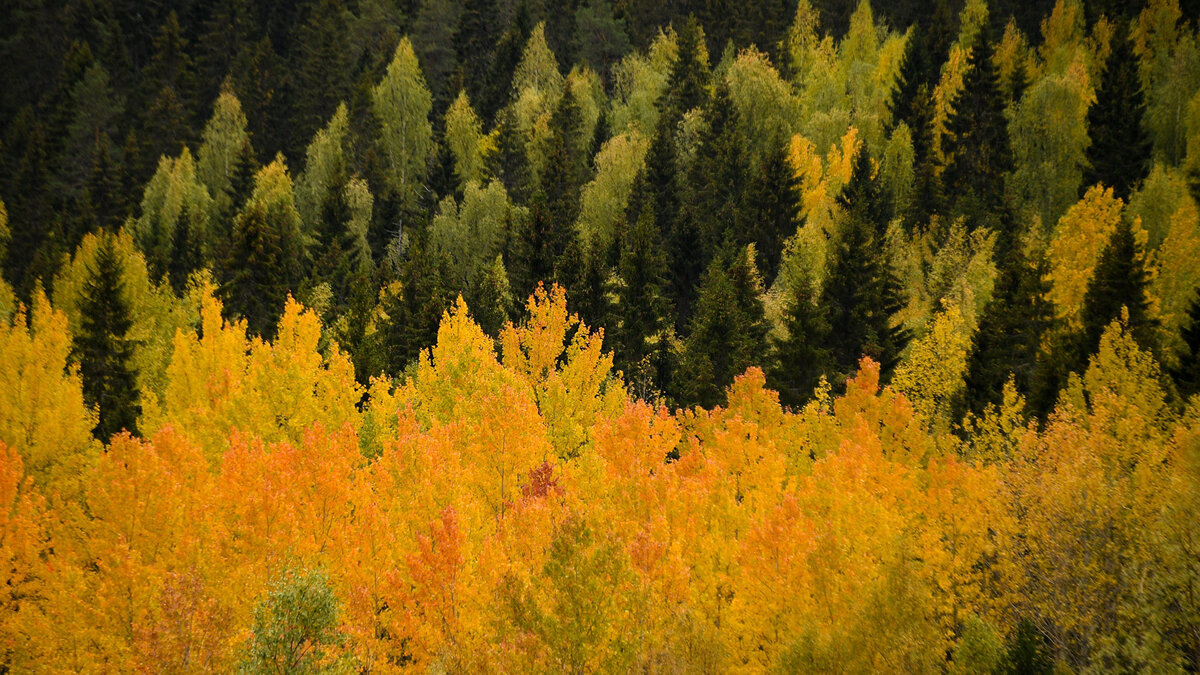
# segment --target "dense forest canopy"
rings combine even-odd
[[[1200,143],[1200,4],[1194,0],[741,0],[356,0],[11,1],[0,7],[0,606],[0,672],[931,672],[1200,671]]]

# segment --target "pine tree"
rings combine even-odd
[[[1148,174],[1151,163],[1152,143],[1141,123],[1146,109],[1138,67],[1138,61],[1127,29],[1118,28],[1111,40],[1112,47],[1096,92],[1096,101],[1087,112],[1090,143],[1088,151],[1089,166],[1085,171],[1081,192],[1098,183],[1113,188],[1115,196],[1125,201]]]
[[[615,14],[610,0],[590,0],[585,4],[581,4],[575,14],[575,32],[572,45],[577,61],[587,65],[607,79],[612,65],[619,61],[631,48],[624,21]]]
[[[690,198],[684,208],[685,216],[695,219],[700,234],[702,263],[706,265],[718,248],[728,239],[745,238],[745,224],[741,208],[744,196],[746,177],[749,172],[745,149],[746,141],[740,130],[738,113],[727,82],[722,81],[717,87],[705,110],[706,129],[700,140],[696,158],[691,168],[689,184],[691,191]]]
[[[1172,369],[1171,374],[1181,395],[1186,399],[1200,392],[1200,291],[1197,291],[1187,311],[1188,319],[1188,325],[1182,332],[1183,348],[1178,355],[1179,361],[1178,365]]]
[[[472,96],[472,101],[476,102],[478,112],[485,125],[495,119],[498,111],[503,107],[509,95],[510,87],[514,72],[521,59],[523,52],[533,30],[533,22],[529,12],[528,3],[523,0],[518,3],[512,23],[500,38],[495,48],[494,55],[486,70],[488,76],[485,80],[478,96]]]
[[[123,222],[128,213],[128,201],[123,178],[122,167],[118,159],[114,157],[114,148],[107,133],[102,133],[97,144],[95,159],[88,185],[88,193],[93,206],[96,218],[95,223],[99,229],[115,229]],[[68,245],[73,247],[78,241],[69,241]]]
[[[766,355],[768,326],[761,297],[761,283],[753,261],[753,246],[715,256],[707,270],[699,292],[696,310],[690,322],[683,359],[674,382],[679,402],[710,407],[722,403],[724,390],[749,366],[762,363]]]
[[[625,373],[627,380],[638,394],[650,394],[666,385],[668,342],[671,331],[673,313],[667,293],[667,271],[660,234],[652,208],[642,208],[624,236],[618,269],[621,282],[618,286],[613,330],[616,335],[614,355],[617,360],[617,367]]]
[[[1030,258],[1017,246],[1011,251],[1000,272],[991,301],[981,317],[967,365],[963,400],[957,417],[968,411],[981,416],[989,404],[1001,404],[1003,396],[1003,389],[1010,376],[1014,378],[1017,391],[1027,395],[1035,393],[1040,372],[1041,344],[1055,325],[1054,306],[1046,299],[1048,262],[1040,249]]]
[[[760,163],[757,171],[752,174],[745,203],[749,212],[746,216],[747,236],[739,244],[754,243],[759,259],[759,265],[763,272],[763,278],[768,286],[774,280],[781,261],[784,243],[795,233],[800,223],[800,182],[787,158],[784,144],[776,143]]]
[[[74,338],[73,357],[80,365],[85,403],[99,407],[99,421],[93,432],[97,439],[106,442],[115,434],[124,430],[137,435],[137,420],[141,412],[136,371],[131,362],[136,344],[128,335],[132,325],[131,309],[126,298],[123,279],[123,266],[111,235],[104,235],[84,286],[80,308],[82,319],[79,332]]]
[[[511,269],[515,292],[521,297],[533,291],[539,282],[550,283],[555,281],[558,263],[574,235],[574,225],[560,223],[552,216],[546,195],[540,188],[534,195],[529,206],[528,216],[518,223],[518,228],[510,245],[510,255],[507,259]]]
[[[851,219],[844,222],[841,238],[835,249],[833,260],[822,294],[822,303],[829,319],[829,339],[825,346],[831,353],[837,377],[842,379],[856,372],[860,358],[866,355],[879,363],[885,380],[890,376],[909,340],[909,332],[902,326],[893,326],[894,317],[904,306],[902,288],[885,256],[883,248],[874,235],[871,223]]]
[[[988,227],[999,233],[1001,253],[1013,244],[1013,233],[1009,231],[1012,219],[1008,213],[1004,190],[1005,182],[1014,165],[1005,112],[1005,98],[1000,87],[999,73],[993,60],[993,47],[986,29],[977,36],[972,47],[962,88],[953,105],[953,112],[948,123],[950,159],[943,175],[945,193],[950,203],[950,216],[965,216],[969,228]]]
[[[801,278],[791,284],[786,308],[783,317],[784,337],[772,338],[772,357],[768,371],[768,383],[779,393],[781,404],[797,407],[804,405],[812,396],[822,376],[832,370],[831,355],[827,347],[829,326],[825,307],[819,300],[809,279]]]
[[[934,134],[933,124],[935,108],[932,93],[937,83],[937,72],[932,70],[935,59],[933,49],[939,48],[930,44],[930,37],[919,23],[911,27],[895,90],[889,102],[890,124],[892,130],[902,122],[908,127],[913,144],[913,191],[907,212],[892,214],[902,217],[907,228],[911,231],[916,226],[928,222],[930,215],[939,209],[942,200],[940,177],[933,152]]]
[[[1102,334],[1109,324],[1121,317],[1123,308],[1128,311],[1127,329],[1143,349],[1155,351],[1157,347],[1155,336],[1159,321],[1154,317],[1147,291],[1150,281],[1141,246],[1136,239],[1131,225],[1123,219],[1112,235],[1098,262],[1084,298],[1081,315],[1083,326],[1081,350],[1077,355],[1081,367],[1086,366],[1087,358],[1098,349]]]

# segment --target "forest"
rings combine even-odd
[[[0,672],[481,673],[1200,673],[1200,8],[1191,0],[14,0],[0,13]]]

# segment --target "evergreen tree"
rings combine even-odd
[[[1178,365],[1172,369],[1171,374],[1181,395],[1186,399],[1200,392],[1200,291],[1197,291],[1187,311],[1188,319],[1188,325],[1182,332],[1183,348],[1178,355],[1179,361]]]
[[[880,182],[875,177],[874,163],[865,148],[857,153],[850,180],[844,187],[837,200],[849,219],[853,221],[868,224],[876,241],[883,242],[889,223],[888,215],[890,211],[885,204],[886,198]]]
[[[614,312],[615,323],[612,327],[616,337],[614,353],[617,368],[623,371],[635,394],[649,395],[662,390],[666,383],[670,335],[673,313],[667,291],[667,273],[660,232],[654,219],[654,209],[645,207],[637,213],[637,218],[626,231],[623,240],[618,269],[620,280]]]
[[[195,231],[193,214],[189,212],[189,204],[186,200],[181,203],[181,211],[172,233],[171,256],[167,271],[171,286],[178,293],[182,293],[186,286],[190,275],[204,266],[200,233]]]
[[[703,104],[707,98],[706,87],[711,76],[703,29],[694,15],[690,15],[678,33],[678,55],[670,72],[667,87],[659,103],[660,114],[666,119],[672,130],[684,113]]]
[[[230,256],[225,265],[226,277],[220,290],[225,303],[225,311],[228,316],[245,318],[251,333],[269,338],[273,335],[276,322],[291,289],[290,280],[292,275],[280,232],[270,224],[266,210],[261,204],[252,204],[236,218]]]
[[[289,156],[298,155],[319,128],[323,127],[340,102],[349,98],[353,81],[354,70],[346,6],[342,0],[321,0],[312,7],[306,22],[298,27],[293,49],[298,53],[294,56],[292,134]]]
[[[465,0],[453,42],[457,49],[457,58],[460,86],[465,89],[470,100],[479,101],[484,100],[491,69],[493,56],[499,37],[497,30],[498,24],[498,11],[495,0]]]
[[[825,346],[830,352],[839,381],[856,372],[861,357],[868,356],[879,363],[884,381],[889,378],[909,340],[909,332],[902,326],[893,326],[894,317],[905,306],[902,289],[869,222],[849,219],[843,225],[841,238],[834,251],[833,262],[823,289],[822,303],[829,319],[829,338]]]
[[[453,300],[445,282],[444,264],[438,253],[424,242],[418,241],[411,245],[407,257],[400,269],[400,291],[385,298],[384,309],[388,317],[384,327],[384,360],[391,375],[398,375],[416,359],[421,351],[435,344],[442,315]]]
[[[791,284],[783,319],[784,337],[772,337],[772,357],[768,371],[768,383],[779,393],[781,404],[797,407],[804,405],[812,396],[822,376],[832,370],[831,355],[827,346],[829,339],[829,328],[825,306],[819,302],[810,279],[802,278]]]
[[[690,176],[691,197],[684,210],[693,209],[688,216],[696,220],[701,238],[701,252],[705,266],[719,247],[728,239],[745,238],[745,224],[741,210],[748,170],[746,152],[746,140],[740,130],[739,116],[726,81],[722,81],[717,87],[705,111],[706,128],[701,138]]]
[[[1041,343],[1055,325],[1055,309],[1046,298],[1048,262],[1040,249],[1030,258],[1016,246],[1002,267],[991,300],[980,319],[973,346],[968,358],[963,401],[956,417],[967,411],[981,416],[988,404],[1001,404],[1003,396],[1003,389],[1010,376],[1014,378],[1017,391],[1029,395],[1035,392],[1040,371]]]
[[[128,195],[125,191],[126,180],[123,174],[123,167],[118,158],[114,157],[114,148],[107,133],[102,133],[97,144],[95,159],[88,185],[87,191],[95,213],[95,226],[100,229],[114,229],[120,226],[128,214]],[[67,243],[72,249],[78,240],[73,240]]]
[[[754,243],[765,283],[769,286],[776,276],[782,257],[784,242],[795,233],[800,223],[800,181],[787,158],[784,143],[776,143],[760,163],[757,170],[752,174],[746,201],[748,213],[745,219],[747,235],[739,244]]]
[[[518,4],[512,23],[500,38],[495,48],[494,57],[487,66],[488,77],[484,81],[478,96],[472,96],[471,100],[476,102],[478,113],[485,124],[495,119],[497,113],[504,105],[508,97],[513,76],[533,29],[533,23],[526,0],[522,0]]]
[[[993,49],[988,30],[984,29],[976,38],[971,50],[963,86],[953,105],[953,112],[948,123],[950,159],[943,176],[945,193],[950,203],[950,216],[965,216],[969,228],[988,227],[999,233],[1001,252],[1013,243],[1013,233],[1009,231],[1012,220],[1007,211],[1004,189],[1006,179],[1014,165],[1005,112],[1005,98],[1000,87],[999,73],[993,60]]]
[[[545,168],[538,182],[546,194],[549,217],[555,228],[570,232],[578,218],[581,187],[586,179],[587,163],[583,153],[587,139],[583,138],[583,122],[578,101],[570,86],[565,83],[561,98],[549,122],[549,134]]]
[[[534,195],[529,206],[528,216],[517,223],[518,228],[510,245],[509,265],[513,272],[514,291],[522,297],[532,292],[539,282],[550,283],[555,281],[558,263],[574,235],[573,224],[562,224],[552,216],[545,192],[539,189]]]
[[[941,197],[940,177],[933,151],[934,133],[933,124],[935,107],[932,95],[938,75],[932,64],[936,61],[933,50],[940,48],[930,43],[930,36],[920,24],[915,24],[910,30],[895,90],[889,102],[890,124],[891,130],[903,123],[909,128],[913,149],[913,192],[907,212],[892,214],[904,217],[904,222],[910,231],[917,225],[927,222],[931,214],[940,209]]]
[[[711,407],[722,402],[725,389],[750,365],[762,363],[766,354],[768,325],[761,297],[761,283],[753,261],[754,256],[753,245],[716,256],[707,270],[699,292],[696,310],[690,322],[683,358],[674,382],[679,403]]]
[[[471,309],[476,322],[489,336],[496,336],[504,325],[511,319],[514,311],[514,302],[508,276],[501,256],[497,255],[491,263],[482,270]]]
[[[1143,349],[1154,351],[1157,346],[1155,337],[1158,321],[1153,315],[1148,293],[1150,277],[1145,265],[1142,248],[1135,238],[1131,225],[1122,219],[1110,239],[1098,262],[1084,298],[1081,316],[1083,325],[1082,350],[1077,354],[1081,368],[1086,366],[1087,358],[1097,350],[1104,330],[1114,321],[1121,317],[1122,307],[1128,311],[1127,329]]]
[[[99,421],[93,432],[97,439],[106,442],[115,434],[124,430],[137,435],[137,421],[141,411],[136,372],[131,362],[136,343],[128,337],[132,323],[131,310],[125,295],[122,265],[112,235],[103,235],[83,290],[80,312],[82,319],[79,332],[74,338],[73,357],[79,363],[85,403],[99,408]]]
[[[624,21],[615,14],[610,0],[590,0],[585,4],[581,4],[575,14],[575,32],[572,45],[577,61],[589,66],[607,80],[611,66],[619,61],[631,48]]]
[[[1091,143],[1088,150],[1088,163],[1081,192],[1098,183],[1113,188],[1115,196],[1125,201],[1148,174],[1151,163],[1152,143],[1141,123],[1145,114],[1145,105],[1136,57],[1128,30],[1119,27],[1111,40],[1112,47],[1096,92],[1096,100],[1088,112],[1088,130]]]

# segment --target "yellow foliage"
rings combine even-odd
[[[1055,227],[1048,254],[1052,266],[1048,278],[1051,287],[1047,295],[1056,307],[1059,316],[1071,330],[1080,328],[1080,312],[1089,281],[1103,251],[1122,216],[1123,202],[1113,196],[1112,189],[1094,185],[1082,199],[1064,214]]]

